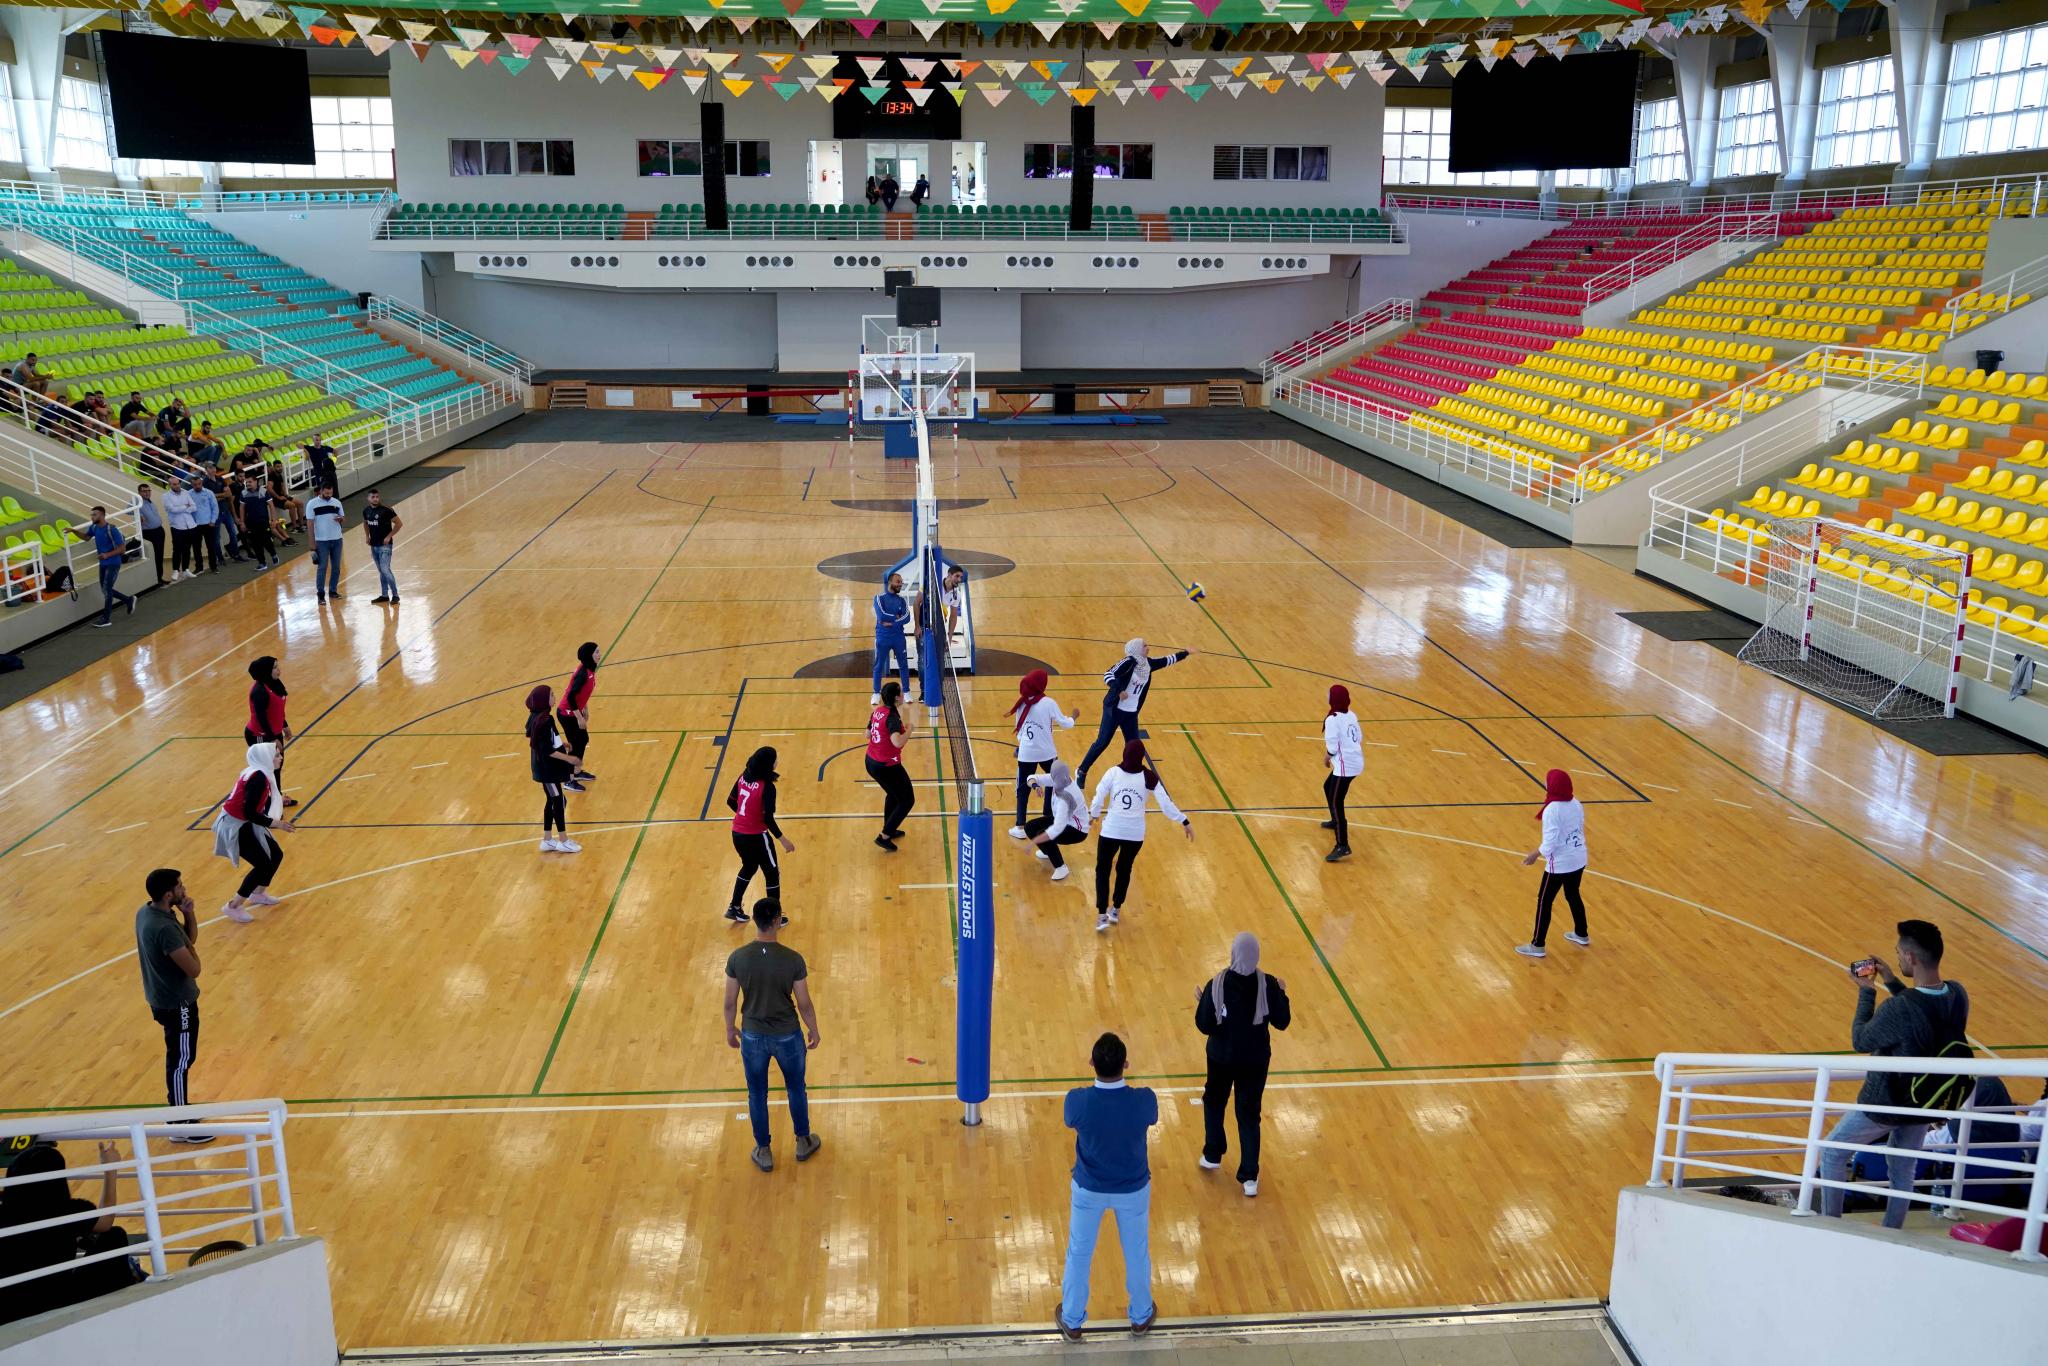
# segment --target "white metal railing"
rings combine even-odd
[[[522,390],[532,383],[533,368],[530,362],[510,351],[436,316],[384,295],[372,295],[368,301],[367,316],[373,322],[385,322],[406,328],[446,349],[461,355],[474,366]]]
[[[109,270],[131,283],[174,303],[182,299],[183,280],[176,274],[123,249],[116,240],[83,231],[71,225],[55,221],[26,221],[9,205],[0,200],[0,224],[5,224],[4,240],[11,251],[28,256],[53,271],[77,281],[83,273],[81,266]],[[54,251],[58,259],[46,259]]]
[[[37,1279],[99,1263],[132,1258],[147,1259],[151,1281],[172,1277],[179,1268],[176,1259],[228,1240],[253,1247],[297,1236],[283,1138],[286,1107],[280,1099],[167,1108],[15,1118],[0,1122],[0,1140],[32,1138],[39,1144],[56,1144],[66,1163],[62,1170],[24,1175],[0,1174],[0,1190],[28,1205],[27,1187],[56,1187],[52,1206],[66,1199],[71,1181],[95,1182],[93,1207],[0,1228],[0,1250],[8,1237],[73,1226],[84,1235],[102,1215],[112,1215],[118,1225],[141,1223],[122,1244],[0,1277],[0,1288],[26,1287],[15,1292],[33,1304]],[[212,1135],[214,1144],[151,1152],[152,1140]]]
[[[87,527],[91,507],[105,506],[108,520],[122,536],[124,545],[140,537],[139,498],[133,485],[116,476],[60,458],[43,449],[11,423],[0,423],[0,480],[56,510],[50,521],[64,520],[81,529]],[[56,552],[41,544],[33,555],[15,554],[5,562],[11,582],[5,599],[11,603],[33,598],[40,593],[49,573],[60,563],[71,569],[74,585],[84,588],[98,581],[99,557],[94,542],[63,534]],[[19,401],[12,394],[0,399],[0,410]],[[0,381],[8,389],[22,392],[9,381]],[[14,573],[28,571],[23,579],[13,580]]]
[[[1982,196],[1987,211],[2034,213],[2048,207],[2048,173],[2036,173],[1827,189],[1774,190],[1749,194],[1693,195],[1639,198],[1611,197],[1593,201],[1565,201],[1528,198],[1388,192],[1383,203],[1411,213],[1432,213],[1473,217],[1518,217],[1565,220],[1648,214],[1751,213],[1802,211],[1841,211],[1855,208],[1917,204],[1931,198]]]
[[[2027,262],[2000,276],[1981,280],[1978,285],[1951,298],[1943,307],[1937,326],[1953,338],[1982,322],[1963,323],[1965,315],[1982,314],[2002,316],[2039,298],[2048,286],[2048,255]],[[1973,297],[1979,302],[1966,308],[1962,301]],[[1996,302],[1987,308],[1982,302],[1988,298]]]
[[[2048,1194],[2048,1173],[2038,1134],[2032,1142],[1986,1141],[1978,1126],[1988,1121],[2016,1122],[2026,1106],[1972,1107],[1974,1091],[1954,1110],[1859,1104],[1852,1096],[1836,1097],[1835,1084],[1861,1081],[1870,1074],[2048,1080],[2048,1060],[1681,1054],[1662,1054],[1654,1063],[1660,1094],[1649,1185],[1682,1187],[1701,1174],[1796,1189],[1795,1216],[1816,1214],[1816,1192],[1832,1189],[1898,1197],[1958,1217],[1964,1212],[2024,1220],[2017,1260],[2038,1262]],[[1922,1175],[1903,1191],[1820,1176],[1824,1153],[1906,1155],[1888,1146],[1842,1142],[1828,1137],[1835,1117],[1853,1110],[1914,1124],[1948,1124],[1952,1139],[1921,1152]],[[2000,1188],[2024,1188],[2024,1199],[2016,1204],[1994,1199]]]
[[[1263,382],[1270,383],[1281,376],[1295,372],[1338,350],[1365,340],[1384,329],[1413,322],[1414,302],[1411,298],[1387,298],[1277,352],[1263,363],[1261,374]]]
[[[890,238],[891,219],[852,215],[734,218],[727,229],[708,229],[700,222],[629,219],[622,213],[595,220],[539,215],[474,216],[466,215],[387,216],[376,227],[375,238],[386,241],[727,241],[942,240],[1118,242],[1210,242],[1247,245],[1354,244],[1402,244],[1408,242],[1406,225],[1394,217],[1379,221],[1314,219],[1179,221],[1169,224],[1133,219],[1098,219],[1095,228],[1077,231],[1061,218],[927,215],[918,216],[907,239]]]
[[[1583,282],[1584,310],[1590,310],[1595,304],[1634,287],[1644,279],[1696,252],[1723,242],[1778,238],[1781,234],[1777,213],[1745,215],[1718,215],[1650,245],[1636,255]]]
[[[205,212],[226,209],[295,209],[311,207],[359,207],[393,201],[396,192],[388,188],[342,191],[320,190],[280,191],[161,191],[117,186],[86,186],[27,180],[0,180],[0,201],[11,199],[50,203],[83,202],[97,204],[111,203],[138,209],[194,209]]]

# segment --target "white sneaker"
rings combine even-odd
[[[1022,825],[1015,825],[1009,829],[1008,834],[1012,838],[1021,840],[1027,838],[1027,833]]]
[[[250,923],[255,919],[247,910],[244,905],[238,905],[235,901],[230,900],[222,906],[221,911],[226,918],[237,923]]]
[[[582,846],[577,841],[564,837],[556,840],[556,851],[567,853],[578,853],[582,851]]]
[[[266,888],[259,888],[250,894],[245,900],[249,904],[260,906],[273,906],[279,904],[279,899],[269,894]]]
[[[1529,944],[1516,945],[1515,951],[1520,955],[1533,958],[1544,958],[1548,956],[1545,948]]]
[[[1120,923],[1120,908],[1113,907],[1107,914],[1108,921],[1112,925],[1116,925]]]
[[[546,837],[541,841],[539,847],[541,852],[561,852],[557,843],[552,837]]]
[[[1255,1179],[1246,1181],[1242,1185],[1244,1195],[1248,1197],[1256,1197],[1258,1193],[1258,1181]]]
[[[1097,923],[1095,928],[1098,933],[1106,931],[1113,923],[1112,917],[1107,913],[1103,913],[1098,915]]]
[[[1053,871],[1050,881],[1056,882],[1064,880],[1068,877],[1070,869],[1068,865],[1064,865]]]
[[[1563,936],[1567,941],[1582,947],[1590,947],[1590,937],[1573,933],[1567,933]]]
[[[878,692],[871,694],[870,703],[871,706],[876,706],[880,704],[880,697]]]
[[[1220,1169],[1222,1163],[1208,1160],[1205,1155],[1198,1158],[1198,1166],[1203,1170],[1215,1170]]]
[[[1034,848],[1035,857],[1040,860],[1049,861],[1048,854],[1041,848]]]

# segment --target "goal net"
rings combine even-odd
[[[1823,518],[1769,519],[1753,563],[1767,601],[1763,627],[1739,650],[1739,659],[1870,716],[1897,721],[1954,715],[1954,663],[1968,590],[1969,551],[1954,547],[1940,547]]]

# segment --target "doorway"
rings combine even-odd
[[[930,166],[929,143],[869,142],[868,147],[868,174],[880,184],[892,178],[896,183],[900,204],[907,209],[909,196],[920,174],[928,173]]]
[[[953,202],[963,205],[981,206],[987,204],[986,144],[982,142],[956,142],[951,144],[950,188]]]
[[[808,203],[819,205],[840,205],[846,202],[843,174],[843,145],[837,140],[811,141],[809,145]]]

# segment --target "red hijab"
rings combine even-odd
[[[1331,684],[1328,696],[1329,716],[1350,711],[1351,700],[1347,688],[1341,684]]]
[[[1044,698],[1049,680],[1047,670],[1035,669],[1025,675],[1019,682],[1019,697],[1007,714],[1015,715],[1014,729],[1019,731],[1030,708]]]
[[[1536,817],[1540,821],[1544,810],[1550,803],[1573,800],[1574,795],[1572,781],[1568,772],[1561,769],[1550,769],[1546,775],[1546,798]]]
[[[1139,740],[1130,740],[1124,748],[1119,767],[1129,773],[1143,773],[1148,791],[1157,787],[1159,780],[1156,770],[1149,764],[1145,744]]]

